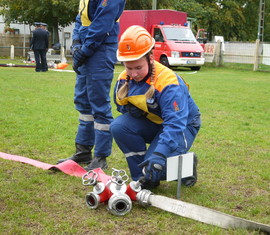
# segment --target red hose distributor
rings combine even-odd
[[[89,171],[82,177],[83,185],[90,185],[94,186],[93,191],[94,192],[89,192],[86,196],[86,203],[88,207],[92,209],[96,209],[99,205],[100,203],[108,201],[112,194],[109,188],[102,182],[97,182],[98,177],[98,173],[97,173],[94,171]]]

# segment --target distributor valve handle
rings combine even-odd
[[[98,173],[95,172],[91,170],[90,171],[83,175],[82,177],[83,185],[87,186],[90,185],[96,185],[98,177]]]
[[[112,168],[113,170],[111,180],[112,182],[120,186],[124,185],[128,180],[129,179],[128,175],[127,175],[125,170],[118,170],[114,168]]]

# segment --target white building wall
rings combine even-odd
[[[72,24],[68,26],[63,28],[59,28],[59,42],[64,46],[66,46],[66,49],[69,50],[72,43],[72,33],[75,23],[72,23]],[[19,23],[11,23],[10,26],[12,28],[19,29],[19,33],[22,34],[29,34],[34,30],[34,26],[31,26],[27,24]],[[4,33],[5,23],[2,16],[0,14],[0,33]],[[65,39],[64,35],[68,35],[69,33],[70,37],[69,39]],[[65,34],[66,33],[68,34]]]

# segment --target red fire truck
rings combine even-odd
[[[191,30],[187,24],[187,13],[171,10],[125,10],[120,18],[120,31],[119,38],[127,28],[132,25],[139,25],[147,29],[148,31],[156,41],[153,53],[156,60],[168,67],[188,67],[192,70],[199,70],[204,63],[204,51],[201,45],[199,44]]]

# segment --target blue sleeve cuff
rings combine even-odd
[[[155,153],[159,153],[167,158],[170,154],[170,149],[166,146],[168,145],[162,144],[158,144],[154,152]]]
[[[153,152],[153,155],[155,155],[163,158],[166,159],[166,156],[158,152]]]

